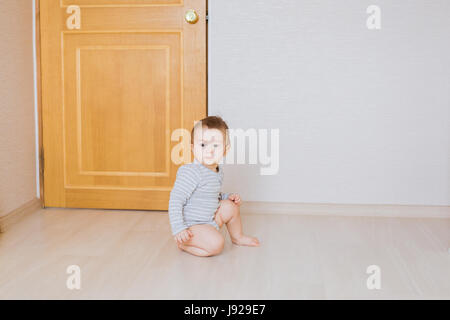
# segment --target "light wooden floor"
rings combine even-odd
[[[225,249],[221,255],[213,257],[195,257],[179,250],[171,238],[167,214],[162,212],[47,208],[26,217],[8,231],[0,235],[0,299],[312,299],[450,299],[450,219],[424,219],[275,215],[243,215],[244,231],[259,238],[262,244],[259,248],[239,247],[232,244],[224,227],[221,231],[226,237]],[[366,267],[376,264],[381,268],[381,290],[368,290]],[[68,290],[66,268],[70,265],[78,265],[81,269],[81,290]]]

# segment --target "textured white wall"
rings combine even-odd
[[[224,191],[240,192],[244,200],[322,203],[394,204],[450,205],[450,4],[448,0],[349,1],[315,0],[209,0],[209,115],[220,115],[234,128],[280,128],[280,171],[274,176],[260,176],[258,165],[225,165]],[[366,9],[371,3],[381,7],[381,30],[368,30],[366,26]]]

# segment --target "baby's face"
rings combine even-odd
[[[193,149],[194,157],[200,162],[207,165],[213,165],[218,164],[224,155],[225,150],[224,141],[224,137],[222,133],[219,129],[210,129],[206,127],[201,128],[203,129],[197,128],[194,133],[194,138]]]

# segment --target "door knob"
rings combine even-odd
[[[188,23],[193,24],[194,24],[198,21],[199,17],[195,10],[191,9],[185,13],[185,19]]]

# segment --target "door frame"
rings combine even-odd
[[[41,50],[40,27],[40,0],[35,0],[35,20],[36,56],[36,74],[37,96],[36,98],[37,102],[38,130],[38,136],[39,152],[38,156],[39,164],[39,182],[40,186],[39,191],[41,208],[45,208],[44,201],[45,194],[44,185],[44,170],[45,166],[43,144],[43,129],[42,106],[42,87],[41,83],[42,79],[41,74]],[[208,102],[208,54],[208,20],[206,20],[206,45],[206,84],[206,115],[209,115],[208,112],[209,107]],[[206,16],[208,16],[208,8],[209,0],[205,0]]]
[[[43,136],[43,130],[42,107],[42,87],[41,83],[42,79],[41,74],[41,50],[40,27],[40,0],[35,0],[35,32],[36,46],[35,50],[36,62],[35,60],[36,68],[36,81],[37,91],[36,95],[37,105],[38,127],[38,148],[39,152],[38,156],[39,164],[39,183],[40,187],[39,189],[41,208],[45,208],[44,203],[44,167]]]

